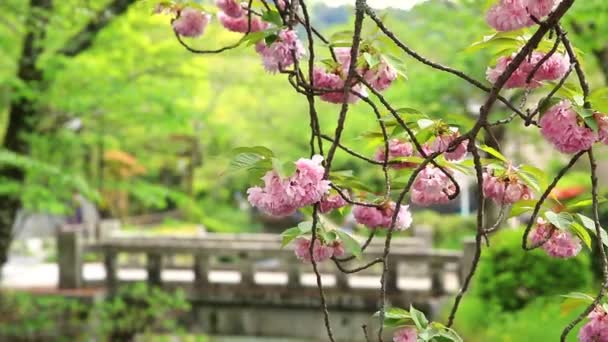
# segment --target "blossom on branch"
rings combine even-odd
[[[411,157],[414,156],[414,149],[413,145],[409,142],[397,139],[392,139],[388,141],[389,147],[388,161],[397,158]],[[404,161],[405,162],[394,163],[390,164],[390,167],[396,169],[411,168],[416,166],[416,163]],[[381,145],[378,149],[375,156],[375,160],[379,162],[384,162],[385,158],[385,147]]]
[[[322,213],[327,213],[333,210],[342,208],[343,207],[347,205],[347,203],[345,199],[339,194],[334,194],[336,195],[328,195],[323,198],[319,203],[319,211]]]
[[[542,81],[553,81],[558,80],[565,76],[569,69],[570,61],[568,57],[559,53],[555,53],[542,63],[535,72],[536,67],[543,59],[546,54],[535,51],[521,63],[505,84],[504,88],[536,88],[542,85]],[[489,82],[495,83],[498,79],[505,71],[515,56],[514,55],[500,57],[497,62],[495,68],[488,68],[486,72],[486,77]],[[534,73],[534,74],[528,83],[529,74]]]
[[[448,176],[439,168],[432,166],[426,166],[426,168],[419,173],[413,183],[411,196],[412,202],[418,205],[425,206],[440,204],[445,204],[450,201],[450,197],[456,193],[456,186]]]
[[[357,222],[366,226],[369,228],[389,228],[391,225],[396,206],[396,202],[385,203],[381,208],[355,205],[353,210],[353,214]],[[412,221],[412,217],[409,211],[409,206],[405,205],[401,205],[399,212],[396,218],[394,229],[395,230],[399,231],[407,229],[411,226]]]
[[[580,342],[608,342],[608,314],[603,307],[598,305],[594,309],[591,313],[587,316],[589,320],[581,329],[578,336]]]
[[[562,153],[572,154],[589,149],[598,138],[597,134],[590,128],[585,126],[585,124],[568,100],[564,100],[552,107],[543,115],[540,121],[541,131],[542,135]]]
[[[179,13],[178,18],[173,21],[172,25],[175,32],[181,36],[188,37],[197,37],[203,34],[205,30],[211,19],[211,16],[199,10],[191,8],[183,8]]]
[[[395,332],[393,338],[393,342],[416,342],[417,340],[417,332],[415,328],[411,327],[406,327],[408,328],[403,328]]]
[[[299,60],[305,53],[304,48],[298,38],[296,31],[285,29],[278,33],[276,40],[269,45],[263,40],[256,44],[256,51],[262,56],[264,66],[266,70],[273,73],[281,70],[294,64],[294,59]]]
[[[317,155],[310,159],[301,159],[296,162],[296,173],[292,176],[287,178],[283,178],[274,170],[269,171],[262,179],[264,180],[264,187],[253,187],[247,190],[248,200],[253,206],[258,208],[263,212],[270,215],[279,217],[293,214],[298,209],[319,202],[329,190],[329,181],[323,179],[324,175],[324,168],[321,163],[324,157]]]
[[[238,1],[234,0],[216,0],[216,4],[219,9],[225,14],[230,17],[235,18],[239,18],[244,16],[245,12],[241,5]]]
[[[537,218],[537,225],[531,236],[531,241],[534,245],[538,245],[542,244],[542,249],[549,255],[556,258],[570,258],[578,255],[582,247],[580,239],[568,231],[560,230],[548,222],[541,218]]]
[[[230,16],[222,11],[217,14],[219,20],[223,27],[231,31],[240,33],[255,32],[262,31],[268,28],[269,24],[263,21],[257,16],[251,14],[250,28],[249,25],[249,16],[245,13],[241,16],[236,18]]]
[[[426,153],[429,154],[434,152],[438,152],[443,153],[446,160],[451,161],[460,161],[464,159],[467,153],[468,140],[465,140],[459,143],[456,147],[449,151],[448,151],[451,143],[460,136],[460,133],[453,131],[449,129],[445,130],[437,136],[435,138],[431,145],[426,147]]]
[[[295,242],[294,252],[298,259],[306,262],[310,262],[313,260],[316,262],[322,262],[334,257],[339,257],[344,255],[344,249],[342,241],[335,241],[330,244],[323,243],[319,238],[315,239],[312,256],[311,256],[310,252],[311,240],[306,238],[298,238]]]
[[[502,205],[515,203],[521,200],[528,200],[532,198],[532,193],[529,187],[523,183],[516,173],[508,170],[503,174],[496,177],[491,170],[483,173],[483,191],[485,197],[491,199],[496,203]]]
[[[490,8],[486,16],[487,23],[498,31],[511,31],[534,25],[535,21],[531,18],[533,17],[539,20],[550,13],[556,3],[556,0],[500,0],[497,4]]]

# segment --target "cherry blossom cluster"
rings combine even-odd
[[[262,56],[265,69],[271,73],[278,72],[294,64],[294,58],[297,60],[301,59],[305,52],[304,48],[298,38],[297,33],[293,30],[283,29],[278,34],[275,41],[268,45],[265,41],[261,41],[256,44],[256,51]]]
[[[334,257],[339,257],[343,256],[345,252],[343,244],[341,241],[334,241],[327,244],[319,239],[315,239],[312,255],[310,254],[311,240],[306,238],[301,237],[301,238],[296,239],[294,251],[297,258],[308,263],[312,260],[316,262],[322,262]]]
[[[296,162],[296,170],[294,175],[287,178],[283,178],[274,170],[268,171],[263,178],[264,183],[264,187],[253,187],[247,190],[248,199],[251,204],[267,214],[278,217],[291,215],[298,209],[319,202],[329,191],[330,182],[324,179],[324,175],[325,169],[321,164],[323,160],[322,156],[317,155],[310,159],[301,159]]]
[[[333,51],[337,61],[328,62],[325,66],[316,66],[313,71],[312,85],[322,93],[320,98],[326,102],[339,104],[345,102],[344,90],[348,76],[351,60],[351,48],[334,48]],[[359,52],[358,63],[356,70],[357,75],[362,78],[375,90],[380,92],[388,89],[398,76],[398,72],[389,62],[385,57],[372,49],[366,52],[367,47],[363,47]],[[357,102],[361,97],[367,97],[367,91],[362,83],[354,79],[350,83],[346,102],[351,103]],[[366,61],[362,62],[364,53],[374,53],[378,60],[376,64],[371,65]]]
[[[506,172],[500,174],[495,170],[488,169],[483,175],[483,191],[485,197],[491,199],[496,203],[500,205],[511,204],[515,203],[521,200],[528,200],[532,198],[532,192],[528,186],[524,183],[513,169],[509,168]]]
[[[417,336],[417,332],[416,328],[412,327],[408,327],[397,330],[394,334],[393,339],[393,342],[416,342],[418,341]]]
[[[608,142],[608,118],[603,114],[597,112],[593,114],[593,119],[597,122],[599,129],[598,133],[586,126],[585,122],[582,117],[578,114],[571,102],[567,100],[563,100],[545,112],[540,121],[541,132],[547,141],[554,145],[556,149],[563,153],[572,154],[587,150],[592,147],[595,142],[599,141],[605,144]]]
[[[567,56],[560,53],[555,53],[543,60],[547,54],[535,51],[527,58],[522,62],[508,80],[504,87],[507,88],[535,88],[541,86],[543,81],[553,81],[561,79],[569,71],[570,61]],[[488,68],[486,74],[488,81],[495,83],[500,75],[503,74],[516,55],[499,57],[495,68]],[[532,77],[528,76],[532,74]]]
[[[390,228],[396,208],[396,203],[392,202],[387,202],[379,208],[369,206],[355,205],[353,209],[353,214],[357,222],[371,229],[380,228]],[[394,227],[394,230],[400,231],[408,229],[411,225],[412,221],[412,216],[407,205],[401,205],[400,209],[397,215]]]
[[[328,195],[323,198],[319,203],[319,211],[324,214],[332,211],[333,210],[339,209],[346,206],[347,204],[346,200],[339,194],[335,194],[333,195]]]
[[[550,256],[557,258],[570,258],[578,255],[581,249],[581,240],[568,231],[560,230],[548,222],[541,218],[538,218],[536,227],[532,233],[530,238],[532,243],[535,245],[541,245],[541,248]]]
[[[579,332],[578,338],[580,342],[604,342],[608,341],[608,313],[604,307],[598,305],[588,316],[589,321],[583,326]]]
[[[488,12],[486,17],[487,23],[498,31],[511,31],[534,25],[535,23],[534,18],[539,20],[549,14],[558,1],[556,0],[499,0]]]
[[[447,176],[444,171],[434,166],[426,166],[417,176],[413,184],[411,192],[411,199],[414,204],[425,206],[440,204],[445,204],[449,202],[451,197],[456,193],[456,186],[452,180]]]

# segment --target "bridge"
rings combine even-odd
[[[66,226],[58,233],[59,287],[64,289],[103,288],[110,294],[120,285],[138,281],[144,281],[168,289],[182,288],[194,304],[197,327],[205,333],[256,336],[285,336],[303,338],[307,340],[325,340],[316,278],[310,265],[297,260],[291,247],[281,248],[280,236],[273,234],[206,234],[194,237],[167,237],[111,235],[92,242],[84,241],[78,226]],[[387,298],[391,305],[408,308],[411,303],[432,315],[435,307],[448,295],[457,291],[473,255],[474,243],[465,240],[463,251],[451,251],[432,248],[428,229],[418,227],[413,237],[393,239],[391,251],[387,287]],[[332,262],[320,263],[320,271],[337,336],[341,341],[358,341],[362,339],[361,324],[374,321],[369,316],[378,309],[378,294],[381,264],[356,274],[348,275],[339,271]],[[368,247],[363,258],[349,262],[355,266],[382,256],[384,245],[384,238],[376,238]],[[101,257],[102,263],[84,263],[86,254],[96,254]]]

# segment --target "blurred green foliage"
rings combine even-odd
[[[437,248],[442,248],[458,250],[462,249],[463,238],[475,235],[476,227],[476,217],[472,216],[461,216],[457,214],[449,214],[439,213],[432,211],[427,210],[413,213],[413,219],[418,225],[432,227],[433,237],[433,245]]]
[[[573,290],[590,287],[593,278],[590,265],[589,252],[582,250],[578,257],[567,259],[559,259],[550,257],[542,250],[524,251],[521,247],[521,238],[523,233],[522,229],[501,231],[491,238],[491,248],[484,249],[474,280],[473,289],[474,294],[488,303],[492,303],[503,311],[518,310],[538,296],[546,296],[566,294]]]
[[[78,341],[87,340],[132,341],[136,335],[152,332],[179,332],[178,317],[191,309],[183,291],[166,292],[158,288],[149,286],[144,283],[137,283],[120,287],[115,296],[88,304],[84,299],[66,297],[61,295],[39,295],[26,292],[3,292],[0,298],[0,340],[13,341]]]

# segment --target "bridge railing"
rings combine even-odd
[[[223,291],[232,287],[242,292],[253,291],[254,296],[258,293],[277,293],[287,290],[314,288],[310,265],[297,260],[291,248],[281,248],[280,237],[273,234],[207,234],[195,237],[153,237],[149,236],[107,237],[95,243],[84,243],[77,227],[65,227],[58,234],[58,262],[60,270],[59,287],[72,288],[103,285],[111,292],[121,283],[129,281],[119,278],[119,270],[126,268],[144,269],[148,283],[169,287],[182,286],[196,293],[204,293],[215,296],[214,291]],[[470,242],[465,242],[463,251],[433,249],[427,236],[423,238],[415,237],[394,239],[391,248],[387,294],[397,294],[405,291],[430,296],[440,296],[458,287],[463,275],[467,273],[475,247]],[[341,272],[329,261],[320,265],[320,270],[330,291],[340,294],[345,294],[356,290],[365,292],[378,287],[377,278],[381,272],[381,263],[357,275],[348,275]],[[83,278],[84,253],[97,253],[102,255],[106,279],[92,281]],[[350,268],[382,256],[384,249],[384,239],[378,238],[369,245],[362,260],[355,260],[344,266]],[[426,278],[431,284],[423,289],[406,289],[399,282],[408,277],[412,279]],[[163,271],[190,270],[193,277],[169,282],[163,278]],[[213,279],[218,272],[232,275],[231,281]],[[447,274],[452,276],[452,288],[446,287]],[[127,255],[144,255],[145,258],[123,258]],[[371,285],[366,287],[365,276]]]

